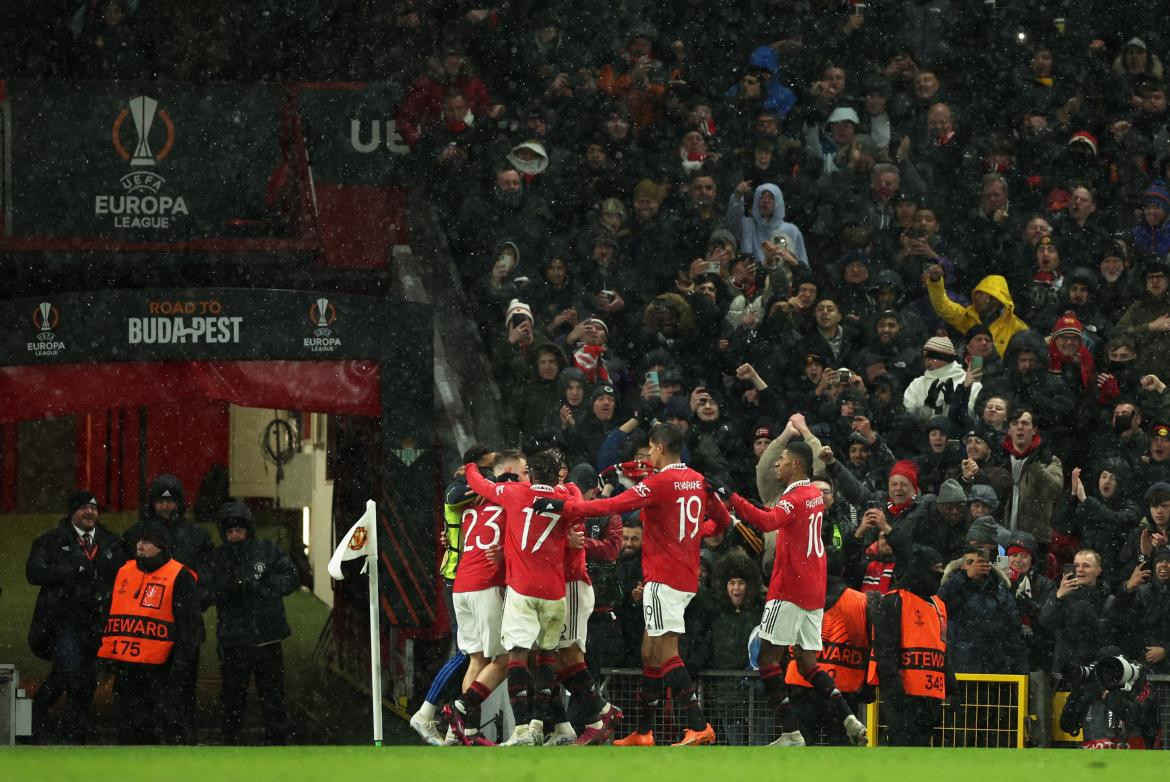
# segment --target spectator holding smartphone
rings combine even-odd
[[[1041,625],[1055,634],[1055,648],[1052,661],[1052,672],[1059,674],[1070,666],[1083,666],[1094,663],[1098,649],[1110,642],[1113,628],[1113,598],[1101,582],[1102,569],[1099,554],[1091,549],[1081,549],[1075,556],[1072,566],[1067,566],[1055,591],[1043,605],[1040,615]],[[1066,682],[1057,688],[1069,689]]]

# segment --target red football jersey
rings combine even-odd
[[[504,552],[507,586],[524,596],[552,600],[562,599],[565,595],[564,561],[568,523],[562,523],[562,514],[536,511],[530,506],[537,497],[554,497],[563,501],[581,497],[577,487],[534,485],[513,482],[493,483],[483,478],[473,463],[465,466],[469,487],[483,498],[504,507]]]
[[[768,600],[778,599],[791,602],[806,610],[823,609],[826,595],[826,563],[823,539],[821,533],[824,511],[824,501],[820,491],[807,480],[801,480],[789,485],[774,507],[762,510],[736,494],[732,494],[731,501],[736,512],[745,521],[764,531],[778,530],[774,561],[767,596]]]
[[[486,552],[490,547],[503,544],[504,512],[503,507],[480,498],[476,502],[464,509],[461,518],[460,540],[463,546],[453,586],[453,592],[472,592],[505,585],[505,570],[503,560],[492,562],[487,559]]]
[[[580,581],[591,584],[591,579],[587,571],[586,554],[586,548],[572,548],[566,544],[564,566],[566,583]],[[569,529],[580,528],[584,526],[578,521],[569,522]]]
[[[665,467],[616,497],[598,500],[568,502],[564,509],[567,514],[591,517],[642,509],[643,536],[642,569],[644,580],[662,583],[681,591],[694,593],[698,590],[701,532],[701,524],[708,516],[715,522],[718,530],[725,529],[731,520],[722,504],[710,499],[703,476],[684,464],[674,464]]]

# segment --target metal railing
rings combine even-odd
[[[932,747],[973,747],[1024,748],[1026,744],[1026,727],[1028,720],[1028,677],[1023,675],[976,674],[957,674],[956,678],[962,690],[962,704],[956,709],[944,708],[942,724],[936,729]],[[869,729],[869,746],[879,746],[886,727],[881,714],[881,701],[879,688],[878,699],[867,707],[866,720],[867,727],[877,725],[877,730]]]
[[[1028,680],[1026,676],[979,674],[959,674],[957,678],[963,690],[963,701],[958,709],[944,709],[943,723],[937,730],[934,746],[983,747],[1024,747],[1028,714]],[[774,715],[767,701],[757,671],[705,671],[695,679],[704,712],[716,732],[718,745],[767,745],[779,735]],[[627,713],[632,723],[637,711],[637,692],[641,675],[640,669],[602,669],[601,689],[604,696]],[[676,714],[668,692],[652,726],[657,742],[666,743],[677,740],[686,725],[681,711]],[[879,725],[879,730],[869,730],[870,747],[881,742],[880,691],[879,700],[865,709],[866,726]],[[811,744],[833,743],[824,730],[805,731],[805,739]],[[1166,705],[1166,719],[1170,725],[1170,705]],[[1166,677],[1165,686],[1170,696],[1170,677]]]

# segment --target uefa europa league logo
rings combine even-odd
[[[50,302],[44,301],[38,304],[33,314],[33,322],[35,326],[41,334],[50,334],[56,325],[58,313]]]
[[[129,164],[133,167],[146,166],[154,167],[155,163],[154,155],[149,145],[148,137],[155,118],[158,102],[152,98],[145,96],[138,96],[129,101],[131,115],[138,137],[138,141]]]
[[[328,328],[329,324],[328,318],[328,314],[330,303],[327,298],[318,298],[316,301],[317,317],[316,326],[319,328]]]

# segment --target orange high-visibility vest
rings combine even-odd
[[[173,559],[150,574],[138,569],[135,559],[128,561],[118,572],[109,614],[103,632],[102,644],[98,653],[99,657],[126,662],[159,665],[168,661],[173,647],[175,630],[173,607],[175,581],[185,566]]]
[[[935,595],[929,602],[908,591],[899,589],[885,594],[898,594],[902,601],[901,628],[901,643],[898,662],[899,672],[904,691],[907,695],[946,699],[945,672],[947,616],[945,603]],[[879,684],[875,658],[870,659],[868,683],[875,685]]]
[[[866,616],[866,598],[861,592],[847,588],[831,609],[824,614],[822,626],[822,648],[817,654],[817,665],[834,678],[837,688],[842,692],[857,692],[864,683],[867,660],[869,655]],[[789,660],[785,678],[786,683],[804,687],[811,686],[798,671],[795,660]]]

